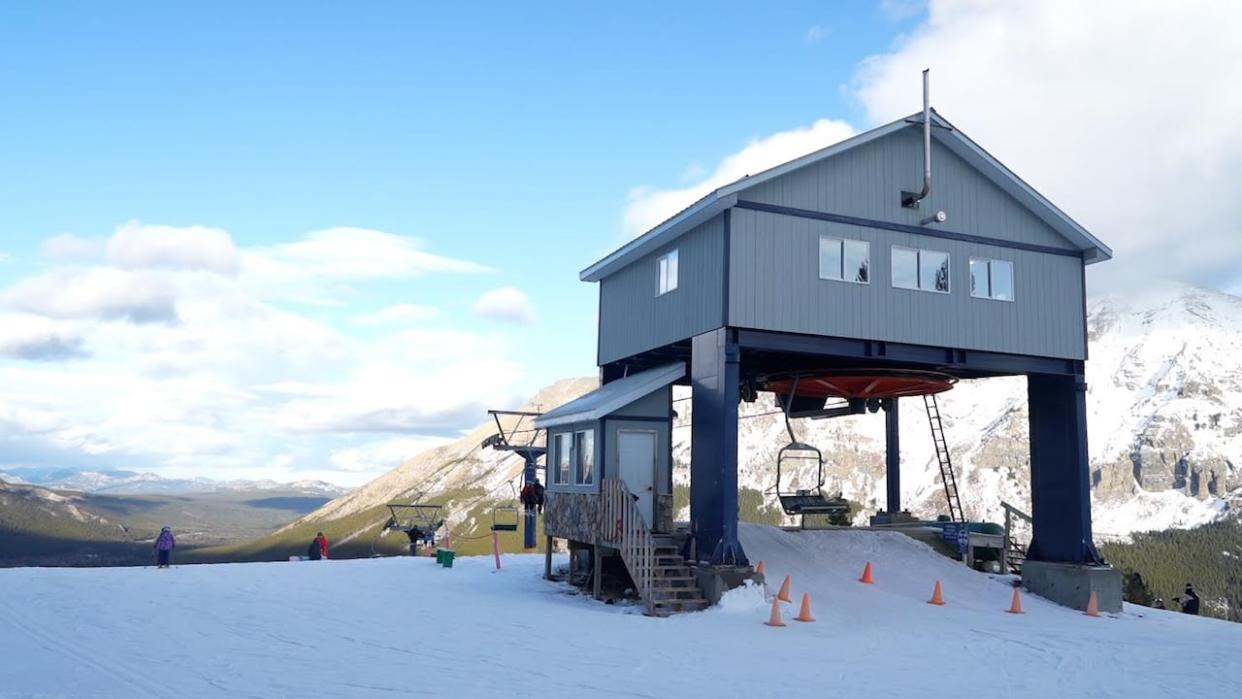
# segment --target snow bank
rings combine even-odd
[[[459,559],[449,571],[426,558],[196,566],[171,569],[0,569],[0,697],[51,696],[150,697],[366,697],[370,696],[553,697],[981,696],[1227,696],[1242,673],[1242,625],[1129,607],[1120,617],[1094,619],[1028,596],[1025,616],[1005,614],[1011,592],[1006,581],[967,570],[899,534],[846,531],[790,533],[744,525],[740,535],[750,556],[765,560],[770,581],[792,574],[795,599],[810,591],[818,622],[775,629],[762,625],[769,612],[757,589],[730,592],[721,608],[659,620],[591,601],[562,585],[541,581],[542,555],[505,555],[503,571],[493,572],[490,557]],[[926,605],[934,580],[943,581],[947,607]],[[867,560],[875,564],[875,586],[855,581]]]

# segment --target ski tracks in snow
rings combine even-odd
[[[72,658],[86,668],[112,678],[124,689],[127,696],[136,697],[178,697],[177,693],[148,678],[143,670],[131,667],[115,656],[107,657],[91,651],[87,645],[74,642],[60,634],[41,627],[22,618],[20,613],[0,598],[0,620],[6,625],[18,630],[34,643],[49,651]],[[0,687],[0,698],[7,693]],[[92,692],[97,692],[100,688],[94,687]]]

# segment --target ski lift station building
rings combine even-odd
[[[936,381],[1025,375],[1028,385],[1032,535],[1022,576],[1035,592],[1075,605],[1095,588],[1103,608],[1120,608],[1120,578],[1102,562],[1092,543],[1084,371],[1087,354],[1085,276],[1088,265],[1111,259],[1110,249],[939,114],[925,110],[717,189],[581,272],[580,279],[599,285],[598,354],[601,388],[537,418],[536,425],[548,431],[546,534],[596,551],[596,557],[621,554],[641,593],[659,587],[660,559],[718,567],[749,565],[738,539],[738,404],[774,390],[789,414],[820,416],[883,411],[887,424],[887,513],[902,513],[896,400],[936,391]],[[674,384],[691,386],[690,545],[674,547],[671,442]]]

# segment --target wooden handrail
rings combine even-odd
[[[1000,503],[1007,513],[1011,513],[1015,515],[1029,523],[1033,523],[1033,519],[1031,515],[1004,501]]]
[[[1002,500],[1001,504],[1004,511],[1004,532],[1000,562],[1001,574],[1009,574],[1009,557],[1011,549],[1016,548],[1012,533],[1014,516],[1033,525],[1033,519],[1031,515]],[[1017,549],[1024,553],[1025,549]]]
[[[654,614],[654,600],[652,592],[655,562],[654,554],[655,545],[651,530],[638,508],[636,501],[621,479],[603,479],[601,491],[599,538],[602,543],[619,550],[623,560],[634,582],[648,614]]]

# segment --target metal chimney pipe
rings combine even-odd
[[[917,193],[903,192],[902,205],[907,208],[918,208],[920,202],[929,195],[931,188],[931,135],[930,108],[929,69],[924,69],[923,74],[923,130],[924,164],[923,183],[922,190]]]

